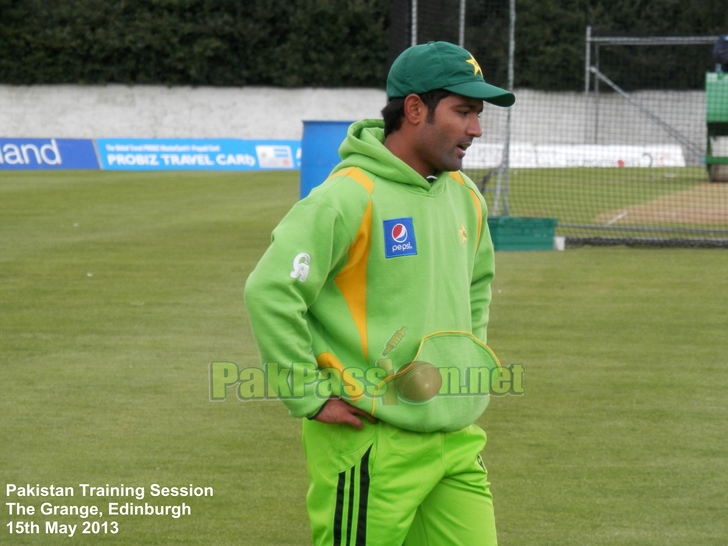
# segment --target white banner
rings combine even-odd
[[[662,144],[636,146],[632,145],[580,145],[513,143],[510,148],[510,168],[552,168],[575,167],[685,167],[685,159],[680,145]],[[463,169],[494,168],[501,164],[504,144],[475,143],[467,151],[463,164]]]

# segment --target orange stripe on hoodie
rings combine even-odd
[[[459,171],[454,171],[450,173],[451,178],[452,178],[462,185],[466,187],[470,192],[471,197],[473,201],[477,213],[478,223],[478,230],[477,237],[476,241],[480,241],[480,237],[482,228],[482,207],[480,201],[478,197],[472,189],[467,186]]]
[[[335,278],[335,282],[346,302],[360,336],[364,357],[368,359],[368,339],[366,319],[366,278],[372,226],[372,202],[370,198],[366,208],[356,235],[350,248],[347,263]],[[354,166],[337,172],[334,176],[347,176],[355,180],[365,188],[371,196],[375,184],[359,169]]]

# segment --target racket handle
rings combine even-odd
[[[400,342],[401,342],[405,335],[407,329],[404,325],[392,335],[386,344],[384,350],[381,354],[381,356],[386,357],[391,351],[395,349]]]

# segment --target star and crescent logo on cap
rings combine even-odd
[[[472,65],[474,71],[473,75],[477,75],[479,72],[483,77],[483,74],[481,69],[478,63],[470,53],[470,59],[465,61],[467,62],[467,63]]]

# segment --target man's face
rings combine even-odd
[[[439,102],[434,112],[430,112],[425,123],[420,126],[417,142],[417,150],[421,160],[431,171],[430,175],[445,171],[455,171],[462,169],[462,161],[467,149],[472,143],[473,139],[481,136],[482,132],[480,127],[479,116],[483,109],[483,101],[479,99],[469,98],[458,95],[449,95]]]

